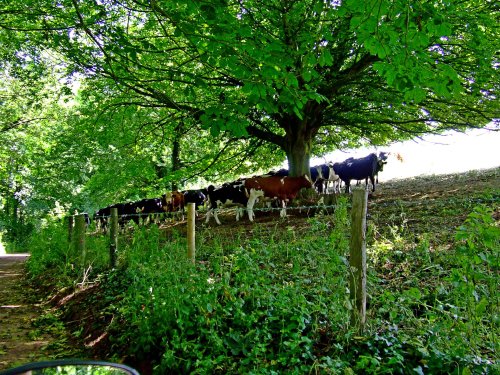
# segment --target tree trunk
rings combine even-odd
[[[289,176],[302,176],[306,175],[310,177],[310,159],[312,142],[312,138],[299,132],[293,140],[294,141],[288,143],[289,147],[286,152],[289,166]],[[314,199],[318,195],[314,189],[300,189],[298,196],[299,200],[295,200],[295,204],[301,204],[299,202],[304,200],[309,201]]]
[[[278,135],[272,132],[254,126],[250,126],[246,129],[250,135],[257,138],[276,145],[284,151],[287,155],[289,175],[297,177],[297,176],[310,175],[310,158],[314,138],[319,130],[321,121],[320,108],[318,105],[313,103],[305,106],[302,119],[295,115],[285,114],[277,116],[273,119],[278,123],[279,127],[285,131],[285,136]]]
[[[19,202],[15,197],[11,199],[12,204],[11,209],[12,207],[12,211],[11,222],[13,227],[16,228],[18,224],[19,220],[19,211],[18,213],[19,207]]]
[[[299,128],[299,131],[293,131],[289,134],[287,134],[287,140],[285,146],[286,147],[285,151],[287,156],[290,176],[297,176],[310,175],[310,159],[312,144],[312,134]]]
[[[171,160],[172,166],[172,172],[176,172],[177,171],[181,168],[180,151],[180,134],[176,131],[175,136],[173,141],[172,150]],[[172,181],[172,191],[174,191],[178,190],[179,185],[176,181]]]

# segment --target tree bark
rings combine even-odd
[[[171,160],[172,166],[172,171],[174,172],[180,169],[181,168],[180,151],[180,136],[179,132],[176,131],[175,136],[173,141],[172,150]],[[174,191],[178,190],[178,184],[176,181],[172,181],[172,191]]]
[[[302,176],[306,174],[309,175],[310,171],[310,158],[311,146],[312,144],[311,139],[308,140],[303,137],[299,137],[292,140],[294,141],[288,143],[286,153],[288,161],[289,171],[289,176]]]
[[[287,124],[283,126],[286,132],[284,150],[287,156],[290,176],[297,176],[310,175],[310,159],[314,135],[314,133],[308,125],[307,120],[300,120],[297,118],[288,118]]]
[[[289,176],[297,176],[310,175],[310,158],[314,138],[320,126],[321,120],[321,106],[313,104],[307,104],[304,111],[303,120],[294,115],[287,115],[283,114],[274,116],[274,119],[285,132],[284,136],[278,135],[269,130],[259,128],[256,126],[250,126],[247,128],[248,134],[254,137],[276,145],[286,153],[288,162]]]

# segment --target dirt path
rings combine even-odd
[[[29,254],[11,254],[7,255],[0,255],[0,371],[30,362],[49,359],[50,345],[56,340],[52,336],[39,330],[33,325],[34,321],[42,315],[43,309],[39,304],[33,303],[28,294],[29,290],[23,286],[24,264]]]

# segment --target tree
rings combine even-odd
[[[75,0],[53,3],[39,0],[33,8],[10,9],[8,22],[0,22],[4,29],[42,30],[44,44],[64,54],[71,68],[89,76],[98,75],[115,83],[117,90],[130,93],[141,106],[163,110],[172,117],[181,115],[214,135],[227,134],[244,139],[256,139],[276,146],[286,154],[292,176],[308,172],[310,155],[328,149],[356,145],[366,142],[380,144],[445,130],[484,126],[492,121],[498,124],[498,62],[499,38],[497,24],[498,5],[488,0],[476,0],[455,3],[422,1],[415,3],[400,0],[340,1],[306,0],[295,1],[211,0],[200,3],[189,0],[166,1],[82,2]],[[32,9],[42,9],[35,18]]]
[[[26,235],[32,228],[33,221],[47,214],[54,206],[59,197],[72,197],[76,184],[72,183],[81,175],[75,172],[71,178],[60,179],[56,177],[59,171],[58,166],[64,163],[63,158],[56,161],[51,158],[59,140],[59,136],[65,129],[65,117],[68,111],[65,101],[67,97],[64,83],[58,82],[61,76],[40,60],[35,64],[26,56],[24,64],[3,61],[3,68],[0,73],[0,231],[6,231],[6,238],[24,240]]]
[[[146,106],[127,90],[119,92],[105,80],[96,76],[91,81],[87,80],[81,88],[78,98],[78,116],[72,121],[68,131],[64,136],[64,142],[60,142],[62,148],[71,148],[75,159],[85,159],[93,166],[85,190],[87,195],[97,199],[100,204],[157,195],[171,189],[174,182],[180,188],[186,188],[186,183],[203,185],[209,181],[225,180],[234,173],[252,173],[262,166],[275,165],[281,161],[270,151],[263,156],[257,157],[249,156],[258,149],[262,149],[257,140],[245,140],[219,135],[211,138],[209,131],[201,128],[192,118],[180,112],[174,112],[164,108]]]

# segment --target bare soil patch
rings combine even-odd
[[[10,255],[0,255],[0,370],[33,361],[49,358],[50,344],[55,339],[47,334],[34,330],[33,323],[43,313],[40,304],[35,302],[27,295],[29,291],[24,284],[24,264],[29,254],[14,254]]]
[[[0,371],[28,363],[60,358],[73,357],[79,357],[84,352],[80,346],[72,343],[63,323],[57,318],[57,312],[52,307],[49,301],[45,299],[46,291],[42,293],[26,281],[25,263],[30,254],[8,254],[0,256]]]

